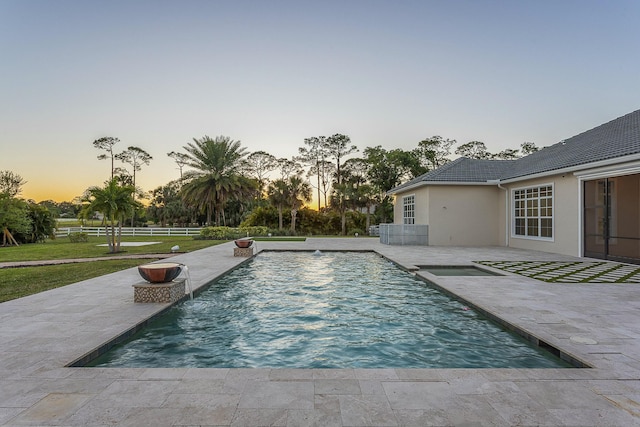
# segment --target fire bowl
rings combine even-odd
[[[142,278],[151,283],[161,283],[170,282],[180,274],[182,270],[182,265],[177,263],[152,263],[138,266],[138,271]]]
[[[239,240],[235,240],[235,245],[239,248],[248,248],[252,246],[253,240],[245,239],[237,239]]]

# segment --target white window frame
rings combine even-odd
[[[555,214],[556,210],[555,195],[555,188],[553,183],[545,183],[543,184],[533,185],[511,189],[511,210],[510,214],[511,220],[511,238],[553,242],[555,238]],[[542,219],[551,219],[551,237],[547,237],[541,236],[542,228]],[[538,224],[537,229],[538,235],[528,235],[528,219],[538,219]],[[524,219],[524,230],[525,234],[516,234],[516,223],[518,219]],[[550,187],[551,195],[547,197],[540,196],[541,189],[547,188]],[[546,208],[551,210],[551,215],[542,215],[540,211]],[[516,193],[524,194],[524,198],[516,200]],[[542,199],[551,201],[551,206],[546,206],[546,202],[542,203]],[[524,216],[518,215],[518,208]],[[519,205],[517,201],[522,201],[524,205]],[[532,207],[526,202],[532,201]],[[531,213],[533,209],[537,212],[535,214]]]
[[[410,195],[404,196],[402,198],[402,213],[403,225],[415,225],[415,193]]]

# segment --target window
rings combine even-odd
[[[547,185],[545,186],[535,187],[513,190],[513,202],[514,212],[513,235],[520,236],[545,239],[553,239],[553,185]]]
[[[413,195],[403,197],[403,224],[415,224],[415,196]]]

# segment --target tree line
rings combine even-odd
[[[265,151],[248,152],[241,143],[226,136],[194,138],[180,150],[167,153],[179,169],[179,177],[148,192],[136,186],[136,175],[154,159],[141,147],[131,146],[117,153],[118,138],[104,137],[93,141],[93,146],[103,152],[96,158],[110,162],[109,177],[103,186],[90,187],[72,203],[56,204],[50,201],[42,202],[41,207],[68,211],[69,205],[74,206],[76,215],[82,219],[93,218],[98,212],[109,231],[109,244],[113,251],[119,248],[117,228],[125,225],[143,225],[150,221],[164,226],[169,225],[265,226],[275,234],[365,234],[370,225],[393,221],[393,204],[386,192],[393,187],[448,163],[453,151],[455,155],[483,159],[514,159],[538,150],[535,144],[526,142],[517,149],[508,149],[492,155],[481,141],[473,141],[458,146],[455,140],[435,136],[422,140],[411,150],[394,149],[388,150],[380,146],[363,148],[362,153],[346,134],[305,138],[296,155],[290,158],[278,158]],[[12,188],[5,180],[0,185],[0,193],[6,199],[15,199],[17,195],[5,190]],[[317,205],[309,206],[315,194]],[[4,171],[5,178],[10,178],[11,171]],[[4,230],[12,230],[0,222]]]
[[[26,201],[18,197],[26,181],[19,175],[10,171],[0,171],[0,229],[2,246],[17,245],[21,243],[29,243],[42,242],[53,236],[56,225],[55,217],[46,206],[30,201]]]

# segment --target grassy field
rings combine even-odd
[[[138,260],[126,260],[110,260],[81,263],[33,267],[11,268],[0,269],[0,302],[18,298],[63,286],[129,268],[145,263],[154,261],[152,259]]]
[[[0,262],[78,258],[99,257],[117,255],[144,254],[157,253],[165,254],[171,252],[171,248],[175,245],[181,246],[179,252],[189,252],[217,244],[222,243],[221,241],[207,240],[195,240],[191,237],[185,236],[140,236],[122,238],[122,242],[162,242],[157,244],[142,246],[123,246],[118,254],[109,254],[107,247],[97,245],[106,244],[106,239],[102,237],[89,237],[88,243],[71,243],[68,238],[61,238],[50,240],[45,243],[25,244],[20,246],[0,247]]]
[[[105,243],[104,238],[90,237],[88,243],[71,243],[68,239],[63,238],[36,244],[27,244],[16,247],[0,247],[0,262],[101,257],[105,256],[139,254],[165,254],[171,252],[170,248],[176,245],[180,246],[179,252],[189,252],[225,242],[210,240],[195,240],[191,237],[155,236],[153,237],[123,237],[123,241],[153,241],[162,243],[150,245],[131,247],[122,247],[123,251],[116,254],[108,254],[108,248],[96,245]],[[6,268],[0,269],[0,302],[22,297],[132,267],[152,261],[152,259],[139,260],[125,260],[105,260],[72,264],[32,267]]]

